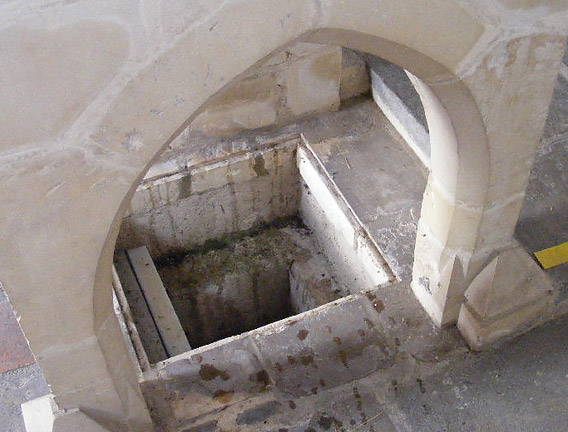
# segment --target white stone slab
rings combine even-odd
[[[190,345],[173,307],[165,288],[151,258],[147,248],[145,246],[134,249],[131,249],[126,252],[140,286],[168,355],[171,357],[182,353],[191,350]]]

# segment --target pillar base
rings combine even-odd
[[[465,293],[466,300],[461,307],[457,325],[460,331],[472,349],[481,350],[499,341],[519,335],[535,327],[546,319],[554,304],[555,291],[551,282],[545,273],[519,245],[500,253],[473,279]]]
[[[543,298],[539,301],[525,306],[501,317],[489,320],[484,320],[465,304],[462,307],[457,325],[460,332],[472,349],[479,350],[490,347],[497,342],[501,342],[526,332],[539,325],[550,306],[549,298]]]

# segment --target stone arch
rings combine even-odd
[[[68,246],[79,254],[70,264],[57,260],[49,270],[53,275],[60,270],[65,277],[55,281],[59,290],[77,297],[83,306],[68,305],[77,323],[87,314],[85,329],[76,330],[73,338],[56,333],[75,324],[55,317],[49,337],[54,344],[62,340],[66,347],[66,359],[41,360],[61,411],[79,407],[91,417],[102,416],[128,423],[136,430],[142,430],[143,417],[137,410],[144,409],[136,388],[136,377],[122,343],[111,300],[111,267],[113,250],[122,215],[134,189],[155,157],[196,115],[209,98],[266,56],[298,40],[344,46],[380,56],[406,69],[416,76],[433,135],[432,156],[433,169],[425,196],[416,249],[414,290],[432,317],[440,324],[456,320],[465,284],[468,260],[474,248],[484,203],[489,175],[489,152],[483,121],[474,98],[457,72],[483,33],[484,27],[450,0],[433,0],[425,6],[423,1],[309,1],[228,0],[215,12],[184,31],[167,50],[137,66],[139,70],[113,98],[114,102],[77,149],[49,155],[68,174],[92,170],[74,184],[66,183],[59,190],[70,191],[63,204],[54,205],[53,214],[59,217],[53,228],[55,240],[47,251],[31,246],[31,256],[47,257]],[[80,365],[80,360],[87,355],[98,360],[89,366],[91,375],[104,382],[96,395],[89,386],[77,391],[79,379],[67,379],[56,371],[55,361],[68,361],[70,369]],[[23,324],[33,349],[43,335],[24,320]],[[32,237],[39,222],[31,216],[24,215]],[[21,281],[24,289],[34,285],[23,276],[11,278],[12,286]],[[88,227],[75,221],[80,217],[87,219],[93,214],[98,216]],[[14,265],[13,274],[26,272],[27,263]],[[32,202],[34,197],[32,192],[23,198]]]
[[[134,191],[154,159],[202,110],[208,100],[269,55],[299,41],[343,46],[376,55],[402,67],[411,73],[424,105],[431,132],[432,150],[432,170],[425,193],[416,249],[413,287],[418,297],[435,322],[440,325],[457,320],[464,287],[464,273],[451,275],[454,266],[466,267],[474,247],[486,192],[489,175],[489,151],[483,123],[475,102],[466,85],[444,66],[429,57],[399,43],[375,35],[337,28],[324,28],[305,32],[270,50],[266,49],[261,58],[255,58],[246,69],[239,68],[232,77],[221,77],[219,87],[206,94],[202,103],[178,126],[173,122],[167,125],[170,129],[161,135],[165,140],[155,142],[150,146],[146,140],[138,145],[144,150],[138,174],[115,214],[97,270],[98,281],[108,281],[112,252],[124,210]],[[136,125],[131,123],[126,130],[114,130],[122,139],[122,147],[132,146],[133,140],[145,140]],[[136,84],[148,94],[159,94],[160,81],[147,77]],[[444,288],[435,292],[423,283],[424,279],[433,285],[438,284]],[[108,136],[95,134],[94,138],[100,142],[110,142]],[[108,301],[98,301],[95,297],[95,304],[105,305],[103,310],[108,309]],[[150,81],[156,88],[145,88]],[[456,299],[446,305],[447,298]],[[110,286],[107,282],[95,285]],[[94,292],[104,295],[104,290]],[[105,132],[112,129],[105,125]],[[145,118],[143,113],[135,117]],[[118,104],[130,102],[119,100]],[[137,97],[134,89],[132,98]],[[469,223],[464,230],[464,222]]]
[[[171,140],[196,116],[211,97],[265,57],[297,41],[339,45],[379,56],[406,69],[416,77],[414,81],[423,100],[431,132],[432,148],[432,169],[424,199],[415,256],[413,289],[428,312],[438,325],[457,320],[465,285],[463,272],[474,249],[489,177],[489,153],[483,123],[475,102],[467,87],[448,67],[417,50],[375,34],[340,28],[326,28],[314,29],[308,26],[265,45],[245,59],[238,58],[233,66],[225,59],[223,71],[219,72],[205,59],[194,66],[198,71],[189,70],[178,64],[181,48],[190,41],[180,42],[176,48],[154,61],[153,65],[140,73],[123,92],[99,129],[92,137],[97,142],[125,155],[131,161],[135,161],[137,173],[125,182],[130,182],[129,190],[122,192],[121,201],[113,217],[100,258],[96,275],[94,304],[95,324],[101,346],[109,364],[115,364],[110,332],[105,332],[110,306],[110,271],[115,241],[125,207],[152,161]],[[195,77],[198,88],[194,104],[179,113],[175,102],[166,107],[162,96],[164,83],[170,91],[166,99],[183,100],[185,96],[176,93],[175,86],[183,87],[187,79],[179,78],[184,74]],[[157,79],[155,75],[156,63],[165,69],[164,76]],[[164,113],[158,118],[151,118],[149,112],[158,110]],[[176,113],[168,118],[168,110]]]

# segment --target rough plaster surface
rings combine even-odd
[[[464,364],[461,356],[448,367],[443,358],[452,350],[448,342],[439,346],[430,338],[436,333],[416,303],[408,310],[409,290],[390,289],[382,299],[388,308],[398,305],[407,312],[398,319],[393,310],[384,316],[384,323],[395,343],[405,343],[404,350],[421,365],[433,365],[440,360],[440,367],[445,369],[430,380],[428,369],[398,367],[383,378],[356,383],[308,397],[293,400],[293,410],[287,400],[275,406],[271,399],[262,403],[258,410],[255,404],[233,405],[221,413],[197,422],[187,430],[214,430],[222,425],[231,424],[241,414],[241,427],[274,432],[284,429],[303,431],[311,426],[316,431],[324,431],[327,424],[357,427],[363,422],[382,412],[378,418],[357,430],[391,430],[393,422],[399,430],[410,431],[419,428],[429,431],[475,428],[481,420],[486,427],[501,431],[504,424],[512,430],[523,430],[525,422],[538,430],[547,431],[566,421],[562,404],[563,384],[561,363],[555,361],[565,355],[562,344],[546,335],[564,335],[563,324],[546,326],[515,342],[512,349],[506,348],[491,352],[487,361],[485,355],[468,357]],[[398,170],[400,165],[387,162],[395,159],[407,165],[404,180],[416,185],[417,193],[411,194],[412,188],[399,191],[418,206],[420,201],[419,187],[424,187],[423,176],[415,165],[405,162],[403,144],[375,138],[375,132],[366,134],[370,144],[352,146],[362,140],[354,135],[359,124],[378,114],[370,102],[353,110],[350,115],[339,113],[317,119],[319,133],[322,138],[321,154],[346,193],[351,189],[342,172],[350,174],[354,185],[360,182],[353,172],[366,158],[354,159],[354,148],[365,154],[370,145],[385,144],[389,147],[371,153],[385,156],[376,160],[386,164],[383,169]],[[522,238],[548,233],[534,227],[551,227],[559,220],[545,203],[539,204],[540,200],[551,200],[550,204],[562,202],[561,189],[555,186],[563,181],[561,163],[565,149],[563,143],[542,148],[532,175],[531,186],[522,215],[537,212],[542,223],[520,218],[527,228],[522,231]],[[410,272],[412,248],[407,248],[406,260],[390,262],[400,265],[406,275]],[[365,214],[365,200],[356,197],[353,190],[351,199],[362,218]],[[406,250],[393,235],[389,254]],[[493,406],[488,407],[499,416],[499,423],[492,425],[493,418],[486,417],[488,398]],[[325,138],[332,138],[340,151],[326,152]],[[378,388],[384,389],[391,401],[382,406],[388,396],[381,396],[376,400],[373,392]],[[10,417],[7,421],[16,421],[19,411],[6,408],[3,412]],[[406,212],[396,211],[391,213],[393,227],[399,226],[395,219]],[[347,136],[346,142],[340,141],[340,129],[342,124]],[[373,123],[362,123],[367,125],[363,132],[373,130]],[[315,129],[313,122],[300,127]],[[550,345],[550,349],[541,349],[543,341]],[[362,406],[352,388],[357,387]],[[553,392],[546,391],[552,383],[556,386]],[[543,241],[544,237],[533,237],[533,242]],[[510,413],[512,398],[516,412]],[[541,414],[543,408],[548,413],[545,418]],[[332,169],[334,163],[343,170]],[[539,193],[541,187],[550,192]],[[351,170],[345,163],[347,155]],[[381,181],[386,181],[391,177],[383,176]],[[371,190],[386,190],[377,186]],[[499,385],[499,395],[493,390]],[[456,399],[456,390],[462,397]],[[389,157],[388,149],[395,153]],[[6,380],[13,376],[4,374]],[[392,202],[387,195],[385,202]]]
[[[4,132],[2,150],[36,142],[55,139],[66,130],[107,85],[118,72],[128,57],[129,47],[128,35],[120,26],[112,22],[101,22],[86,20],[73,25],[57,27],[53,29],[40,29],[21,26],[0,32],[0,49],[3,53],[0,67],[4,73],[0,88],[4,99],[0,109],[0,127]],[[22,53],[27,53],[22,59]]]
[[[293,263],[307,261],[318,252],[308,230],[292,226],[278,228],[273,227],[234,241],[227,240],[223,246],[186,255],[183,261],[168,265],[167,261],[158,268],[178,316],[193,348],[235,335],[287,317],[305,309],[305,305],[300,303],[300,310],[292,310],[292,293],[290,287],[290,268]],[[320,272],[332,273],[328,263]],[[297,296],[302,297],[302,293],[298,291]]]
[[[101,86],[88,106],[78,103],[73,122],[53,128],[51,114],[66,112],[79,80],[69,78],[60,94],[37,115],[49,119],[46,130],[23,146],[2,148],[0,234],[6,247],[1,249],[3,284],[21,319],[21,323],[62,410],[86,405],[102,417],[123,419],[132,428],[149,429],[148,418],[136,390],[136,381],[113,317],[110,293],[112,252],[125,199],[143,175],[151,160],[211,96],[267,55],[301,36],[306,41],[339,44],[384,57],[412,72],[427,85],[423,90],[431,96],[426,107],[435,117],[429,129],[433,138],[431,180],[425,197],[415,259],[415,291],[437,323],[454,321],[467,284],[488,264],[489,257],[509,247],[560,61],[567,31],[565,3],[550,0],[538,5],[524,1],[521,8],[506,2],[451,0],[384,2],[378,7],[375,1],[270,1],[176,2],[175,12],[149,3],[119,2],[66,2],[26,4],[12,1],[2,4],[1,24],[3,33],[17,22],[42,32],[64,24],[74,28],[87,18],[105,20],[105,29],[120,27],[132,44],[127,58],[109,83],[106,68],[92,79]],[[41,65],[41,56],[22,53],[12,64]],[[20,84],[27,90],[38,88],[35,74]],[[22,142],[17,129],[2,142]],[[468,273],[463,277],[452,270],[456,261]],[[99,47],[98,38],[88,40],[88,49]],[[417,282],[428,279],[432,292]],[[67,373],[81,366],[87,373]],[[65,415],[57,419],[64,431]],[[109,61],[121,57],[108,53]],[[41,304],[42,320],[36,317]]]
[[[170,254],[199,247],[209,240],[219,239],[226,235],[249,230],[260,225],[270,223],[275,219],[294,216],[297,212],[299,197],[299,177],[295,161],[296,142],[292,141],[274,146],[266,146],[261,149],[211,163],[193,166],[177,171],[170,172],[167,176],[160,179],[146,182],[137,189],[130,203],[127,215],[123,221],[116,248],[125,249],[146,245],[155,259]]]

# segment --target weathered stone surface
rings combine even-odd
[[[292,318],[273,326],[273,331],[253,334],[253,338],[260,351],[265,367],[275,386],[282,394],[296,397],[314,394],[323,389],[335,387],[383,368],[388,368],[393,362],[393,350],[384,336],[375,315],[377,311],[367,307],[362,297],[354,296],[313,311],[299,319]]]
[[[362,54],[355,51],[344,48],[342,50],[342,67],[339,94],[341,102],[370,92],[370,79],[369,74],[364,56]]]
[[[514,226],[518,215],[512,210],[494,230],[494,217],[481,218],[478,229],[460,231],[467,220],[465,209],[484,211],[523,193],[546,114],[567,32],[565,3],[550,0],[533,9],[527,1],[515,8],[478,1],[441,0],[396,2],[342,1],[320,2],[299,0],[285,1],[246,0],[215,2],[209,8],[198,2],[176,3],[176,13],[154,19],[151,4],[62,2],[49,3],[3,2],[1,32],[9,32],[16,23],[38,30],[41,43],[60,21],[80,32],[86,16],[105,17],[104,30],[120,28],[113,37],[101,39],[99,31],[89,35],[86,49],[74,31],[64,36],[74,47],[60,46],[49,58],[73,71],[95,59],[83,75],[90,82],[56,73],[53,80],[16,70],[19,65],[31,65],[29,51],[12,44],[7,66],[16,85],[9,88],[24,90],[25,109],[19,110],[19,96],[3,102],[15,127],[4,134],[0,168],[2,282],[21,318],[20,322],[63,410],[74,410],[78,404],[131,423],[125,412],[134,400],[124,396],[125,374],[111,374],[109,368],[125,356],[117,340],[104,341],[102,330],[112,309],[110,290],[112,252],[120,220],[130,194],[155,156],[198,112],[206,100],[259,61],[298,38],[313,42],[338,44],[384,57],[419,76],[431,92],[432,179],[438,183],[450,211],[441,238],[427,230],[437,214],[423,221],[424,244],[430,244],[434,256],[415,259],[416,275],[436,281],[458,254],[469,281],[486,265],[488,257],[511,245],[496,230]],[[45,88],[53,104],[36,105],[36,95]],[[89,48],[101,48],[110,54],[99,61]],[[463,288],[449,284],[451,297],[456,298]],[[124,46],[127,38],[132,42],[127,62]],[[82,368],[87,374],[64,373]],[[70,48],[82,55],[68,56]],[[194,20],[196,8],[204,13]]]
[[[272,55],[261,64],[256,66],[242,78],[209,100],[206,110],[193,121],[190,127],[191,133],[202,133],[215,136],[229,136],[243,130],[260,128],[276,124],[281,125],[315,113],[337,110],[339,106],[339,89],[342,76],[342,53],[340,48],[302,43],[297,43],[285,50]],[[357,82],[350,86],[357,88]]]
[[[369,56],[368,60],[370,65],[373,98],[386,116],[426,167],[430,167],[430,138],[428,132],[428,126],[422,102],[411,81],[404,70],[380,58]]]
[[[197,349],[158,364],[158,376],[143,383],[142,387],[146,398],[153,411],[155,421],[164,429],[182,425],[208,412],[220,410],[227,406],[267,391],[272,384],[271,379],[255,354],[248,337],[240,337],[203,350]]]
[[[129,48],[128,36],[120,26],[111,21],[85,21],[52,29],[21,26],[0,32],[0,49],[3,53],[0,69],[4,72],[0,89],[3,99],[0,105],[0,127],[4,134],[1,151],[27,144],[55,139],[77,120],[78,116],[98,95],[120,70],[128,56]],[[20,56],[25,51],[25,57]]]
[[[260,224],[266,224],[277,218],[291,217],[297,213],[299,198],[299,177],[295,160],[296,143],[292,141],[272,147],[265,148],[259,151],[231,157],[212,163],[172,172],[166,177],[150,181],[140,186],[133,196],[127,216],[123,221],[116,247],[126,249],[146,245],[155,259],[168,254],[201,246],[208,240],[219,239],[229,234],[248,230]]]

